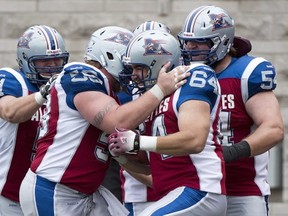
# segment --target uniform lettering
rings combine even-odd
[[[234,96],[233,94],[230,94],[226,95],[222,95],[222,109],[224,110],[231,109],[235,108]]]
[[[163,99],[160,103],[160,104],[157,109],[152,112],[154,113],[150,113],[152,114],[147,118],[147,121],[151,121],[153,118],[153,117],[165,112],[168,110],[168,106],[170,98],[169,96],[167,99],[166,97],[164,101]]]
[[[41,120],[43,113],[41,108],[39,108],[35,114],[31,117],[31,121],[38,121],[39,122]]]

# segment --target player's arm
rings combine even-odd
[[[210,125],[210,107],[208,103],[203,101],[193,100],[189,100],[181,105],[179,111],[178,122],[179,132],[166,136],[157,137],[157,141],[156,152],[163,154],[174,155],[184,155],[198,153],[204,149],[209,131]]]
[[[125,154],[114,158],[119,163],[122,168],[126,170],[129,174],[142,183],[148,186],[149,187],[153,188],[153,183],[151,174],[150,170],[149,161],[148,163],[137,159],[133,159],[133,155],[129,156],[129,154]]]
[[[14,123],[19,123],[24,122],[31,118],[36,112],[43,104],[46,100],[46,97],[49,93],[53,85],[56,78],[56,76],[53,76],[47,83],[41,87],[39,92],[30,95],[19,97],[15,97],[11,95],[7,95],[0,98],[0,117],[5,120]]]
[[[0,117],[5,120],[14,123],[18,123],[26,121],[32,117],[35,113],[41,106],[41,105],[36,102],[34,94],[30,95],[16,98],[16,97],[8,95],[1,98],[0,101]]]
[[[190,100],[183,103],[180,107],[178,118],[178,122],[179,132],[165,136],[141,136],[136,134],[132,131],[119,131],[110,135],[109,140],[109,149],[112,154],[117,155],[121,154],[125,152],[137,150],[142,150],[156,152],[161,154],[174,155],[185,155],[197,153],[201,152],[204,149],[209,131],[210,125],[210,105],[206,102],[198,100]]]
[[[255,131],[245,139],[249,143],[251,151],[251,157],[265,152],[274,146],[281,141],[284,137],[284,127],[283,120],[281,116],[279,105],[277,99],[272,91],[266,91],[268,92],[263,92],[256,94],[248,100],[245,104],[246,110],[250,116],[253,120],[257,127]]]
[[[112,98],[104,93],[93,91],[82,92],[77,94],[74,99],[75,105],[83,117],[96,127],[108,133],[111,133],[115,131],[115,127],[135,128],[146,119],[159,104],[163,97],[170,94],[176,90],[175,85],[183,85],[187,80],[182,80],[191,74],[187,73],[183,74],[188,67],[182,67],[180,68],[175,68],[167,74],[165,67],[161,71],[156,85],[136,100],[125,104],[121,106]],[[175,73],[184,75],[180,75],[175,78]]]
[[[245,101],[245,107],[246,111],[252,119],[256,127],[255,131],[253,132],[247,137],[238,143],[231,146],[223,146],[223,155],[226,163],[227,162],[261,154],[265,152],[274,146],[284,138],[284,126],[280,111],[279,105],[277,99],[272,91],[276,88],[276,72],[272,64],[266,61],[262,58],[253,59],[260,62],[250,75],[248,81],[250,85],[243,85],[242,94],[246,96]],[[245,82],[248,78],[244,78]]]
[[[153,184],[152,175],[147,175],[139,173],[135,173],[130,171],[126,171],[137,180],[149,187],[152,188],[153,188]]]

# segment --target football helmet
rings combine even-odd
[[[214,6],[201,6],[190,12],[190,13],[186,18],[182,31],[178,35],[178,37],[182,51],[183,60],[186,65],[193,61],[193,57],[201,55],[206,55],[204,63],[210,65],[224,58],[229,51],[233,43],[235,31],[234,21],[226,11],[221,8]],[[185,49],[185,45],[186,45],[188,41],[201,42],[209,44],[209,48],[205,50],[191,50]]]
[[[49,80],[53,75],[62,71],[63,67],[68,61],[69,57],[69,53],[66,51],[64,41],[61,35],[55,29],[45,25],[35,25],[27,29],[19,39],[17,45],[17,61],[20,69],[31,82],[36,84],[41,85]],[[49,65],[49,63],[43,64],[46,66],[39,66],[35,65],[35,60],[48,61],[52,59],[57,60],[57,64]]]
[[[122,57],[126,49],[126,47],[132,37],[134,36],[132,32],[127,29],[121,27],[113,26],[108,26],[99,29],[92,34],[88,43],[84,57],[85,60],[91,60],[99,62],[116,80],[119,80],[118,75],[119,77],[119,72],[123,70],[123,66],[121,60]]]
[[[135,28],[133,32],[135,36],[144,31],[151,30],[159,30],[170,33],[171,32],[169,28],[165,25],[159,22],[155,21],[145,21],[145,22],[139,25]]]
[[[180,46],[178,40],[174,36],[169,33],[158,30],[149,30],[141,33],[134,37],[130,42],[127,47],[126,52],[122,59],[124,69],[119,75],[121,85],[124,91],[131,95],[134,95],[142,93],[153,87],[156,84],[159,73],[163,65],[170,61],[171,63],[170,70],[176,66],[180,65],[180,61],[181,53]],[[133,73],[136,67],[142,67],[142,73],[141,75]]]

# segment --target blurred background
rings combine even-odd
[[[174,36],[180,31],[186,17],[190,11],[199,6],[204,5],[215,5],[223,8],[228,11],[235,21],[236,25],[236,35],[248,38],[251,42],[253,47],[251,55],[261,56],[272,62],[275,66],[278,73],[278,86],[275,92],[278,98],[286,128],[287,135],[288,117],[288,69],[287,65],[288,59],[288,0],[224,0],[220,1],[190,0],[80,0],[0,0],[0,67],[8,67],[17,68],[16,57],[16,47],[18,39],[27,28],[36,24],[44,24],[56,28],[64,38],[67,49],[70,53],[70,61],[83,61],[83,55],[90,36],[96,29],[109,25],[115,25],[127,28],[133,31],[136,26],[147,20],[153,20],[165,24],[171,29]],[[288,209],[288,141],[286,135],[285,139],[270,151],[271,158],[269,168],[269,182],[272,188],[271,202],[270,207],[270,216],[281,216],[288,215],[285,209]]]

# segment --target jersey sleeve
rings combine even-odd
[[[24,80],[22,76],[16,71],[8,69],[3,68],[1,69],[0,70],[0,97],[7,96],[5,95],[10,95],[15,97],[19,97],[23,96],[23,91],[22,84],[24,87]]]
[[[65,92],[67,96],[66,101],[69,107],[76,110],[73,100],[76,94],[87,91],[97,91],[105,93],[103,94],[108,94],[108,89],[107,91],[108,85],[108,81],[106,77],[99,71],[95,68],[89,66],[85,64],[79,64],[77,65],[72,65],[64,68],[64,74],[61,78],[61,85]]]
[[[188,79],[187,77],[187,83],[180,88],[179,99],[178,97],[177,106],[177,110],[179,110],[180,105],[186,101],[191,100],[199,100],[207,102],[210,106],[210,110],[212,110],[219,94],[220,94],[220,90],[214,70],[213,70],[209,67],[205,65],[204,65],[193,68],[192,68],[188,71],[192,74],[191,75]]]
[[[275,89],[277,85],[276,78],[276,72],[274,67],[270,62],[265,60],[262,58],[255,58],[247,67],[243,74],[241,81],[242,90],[242,94],[244,97],[244,101],[246,101],[254,95],[260,92],[269,91],[271,91]],[[255,66],[252,65],[254,64]]]

